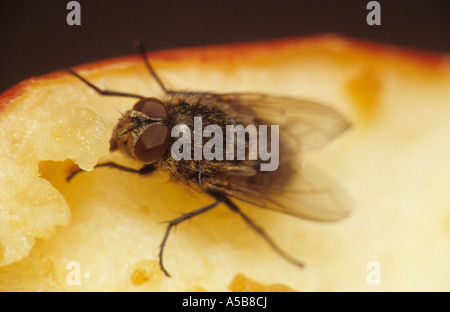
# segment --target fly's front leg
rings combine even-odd
[[[117,164],[113,162],[106,162],[108,163],[99,164],[94,167],[95,168],[104,167],[108,167],[123,171],[137,174],[142,175],[146,175],[151,173],[156,169],[154,165],[152,164],[146,165],[139,169],[136,169],[127,167]],[[75,176],[84,171],[85,170],[79,169],[69,175],[66,179],[67,182],[71,181]]]
[[[65,70],[76,77],[99,94],[105,96],[115,96],[128,97],[141,99],[145,97],[140,95],[130,93],[117,91],[107,90],[103,90],[98,87],[80,75],[76,72],[69,68],[69,69]]]

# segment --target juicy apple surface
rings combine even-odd
[[[158,267],[158,252],[167,221],[211,202],[210,198],[160,172],[144,177],[106,168],[91,169],[99,162],[114,161],[137,169],[140,164],[117,152],[109,153],[109,138],[120,115],[134,105],[134,99],[101,96],[70,74],[59,72],[26,80],[0,95],[0,290],[29,290],[197,291],[250,290],[337,291],[450,290],[450,198],[449,194],[450,160],[450,56],[415,51],[331,35],[314,37],[172,50],[149,53],[149,58],[161,78],[170,89],[224,92],[259,92],[314,100],[336,109],[351,122],[352,128],[320,150],[303,153],[303,160],[322,170],[347,192],[352,201],[352,213],[341,221],[333,223],[313,222],[246,205],[241,208],[261,226],[289,253],[305,263],[305,269],[300,269],[283,260],[233,212],[222,206],[179,226],[172,233],[165,249],[165,264],[173,278],[166,278]],[[101,88],[158,97],[164,95],[137,54],[80,66],[74,69]],[[86,170],[68,183],[65,178],[78,167]]]

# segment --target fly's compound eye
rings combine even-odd
[[[134,146],[134,154],[137,160],[146,163],[153,163],[160,159],[166,151],[169,140],[170,133],[169,132],[169,128],[164,122],[168,117],[168,112],[164,103],[156,98],[146,98],[139,101],[134,105],[133,110],[142,113],[148,117],[149,125],[142,133],[137,140]]]
[[[169,140],[169,129],[167,125],[158,123],[149,126],[144,131],[136,142],[134,149],[134,154],[137,160],[149,164],[158,161],[162,157],[166,150]]]
[[[158,99],[154,98],[144,98],[136,103],[133,108],[133,110],[140,112],[148,116],[149,118],[154,119],[167,119],[168,117],[168,112],[166,107],[164,103]]]

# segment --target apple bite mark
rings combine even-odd
[[[162,100],[131,93],[102,90],[72,70],[68,71],[102,96],[120,96],[140,99],[132,109],[123,114],[113,132],[110,144],[110,151],[119,150],[144,165],[139,169],[132,169],[113,162],[99,164],[95,167],[107,167],[141,175],[147,175],[158,169],[171,173],[177,181],[183,181],[209,195],[214,199],[212,203],[169,221],[160,246],[159,265],[166,276],[170,276],[163,263],[165,245],[173,227],[223,204],[241,217],[243,221],[255,231],[283,258],[298,267],[304,267],[303,263],[282,250],[266,232],[242,211],[232,198],[246,202],[258,207],[265,208],[297,217],[319,221],[334,221],[342,219],[349,213],[348,201],[340,188],[323,175],[307,166],[297,167],[300,151],[319,148],[349,128],[350,124],[337,112],[324,105],[298,99],[254,93],[223,93],[176,91],[167,89],[148,61],[144,47],[140,44],[140,52],[148,70],[166,95]],[[207,127],[214,126],[221,131],[229,126],[238,127],[275,125],[280,127],[282,135],[279,141],[268,140],[254,150],[250,134],[239,142],[229,141],[215,132],[213,147],[215,153],[220,145],[228,148],[212,160],[205,160],[197,155],[199,144],[203,147],[203,137],[196,141],[183,145],[183,151],[189,148],[188,159],[177,159],[173,157],[179,138],[174,138],[172,129],[183,124],[190,133],[204,132]],[[268,161],[267,157],[262,157],[264,149],[280,156],[279,165],[273,170],[265,171],[261,169]],[[193,122],[199,116],[207,126],[197,129]],[[83,170],[78,170],[66,177],[68,182]],[[245,155],[239,157],[239,143],[243,143]],[[294,181],[301,181],[299,188],[291,188]],[[259,130],[256,137],[261,138],[263,133]]]

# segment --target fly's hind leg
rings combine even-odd
[[[256,224],[233,202],[225,195],[221,193],[214,194],[215,198],[223,203],[233,211],[240,215],[242,219],[266,241],[274,251],[275,251],[283,258],[294,265],[298,267],[303,268],[304,264],[300,261],[296,259],[289,255],[280,248],[261,227]]]
[[[168,224],[165,234],[162,241],[160,245],[159,260],[160,267],[167,277],[171,276],[165,268],[163,262],[163,255],[165,246],[167,242],[168,237],[172,228],[177,225],[187,220],[206,212],[214,208],[222,202],[218,200],[213,203],[185,214],[179,217],[167,222]]]
[[[230,200],[227,196],[222,193],[208,192],[208,193],[217,200],[209,205],[190,212],[168,222],[168,225],[164,236],[160,246],[159,261],[161,269],[165,274],[166,276],[170,277],[170,275],[163,265],[163,257],[164,249],[166,245],[168,237],[172,228],[177,225],[187,220],[199,215],[212,209],[218,205],[223,203],[233,211],[240,215],[246,223],[262,237],[270,246],[274,250],[282,257],[289,262],[303,269],[304,264],[300,261],[292,257],[282,250],[268,235],[265,231],[251,220],[247,215],[243,213],[237,205]]]

